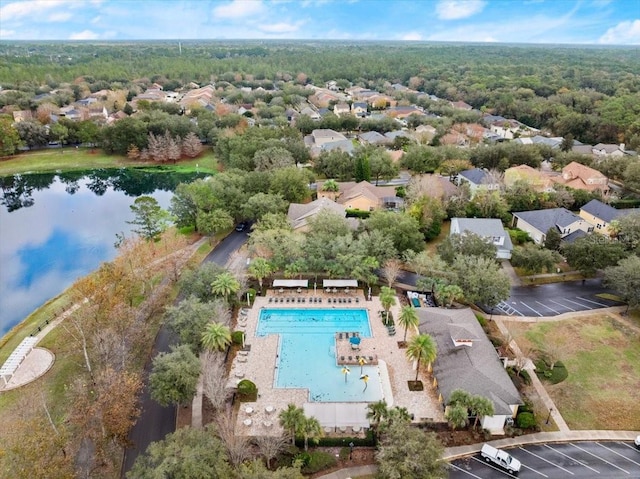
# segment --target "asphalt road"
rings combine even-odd
[[[163,407],[151,399],[148,384],[148,377],[151,370],[152,360],[158,353],[169,351],[171,345],[175,343],[176,339],[164,325],[158,332],[153,351],[145,367],[143,375],[144,384],[140,402],[142,410],[140,417],[130,432],[129,437],[132,446],[125,450],[121,477],[125,477],[126,472],[130,470],[139,454],[143,453],[152,442],[162,440],[166,435],[175,431],[176,406]],[[222,266],[226,264],[232,253],[241,247],[248,239],[247,232],[239,232],[233,231],[230,235],[223,239],[209,255],[205,258],[205,262],[214,262]]]
[[[563,444],[542,444],[519,447],[506,450],[523,464],[518,478],[522,479],[537,478],[561,479],[565,478],[580,479],[619,479],[623,478],[634,479],[640,478],[640,453],[631,442],[575,442]],[[511,477],[507,472],[491,464],[487,464],[480,454],[454,461],[450,465],[449,479],[489,479]]]
[[[586,280],[583,285],[582,281],[565,282],[534,286],[522,286],[512,287],[510,297],[493,310],[493,314],[503,315],[543,317],[554,316],[567,312],[586,311],[607,307],[624,305],[622,303],[596,296],[603,293],[615,293],[602,285],[602,280],[598,278]],[[411,272],[403,271],[397,281],[404,284],[414,286],[419,276]],[[483,307],[486,313],[492,313],[489,308]]]

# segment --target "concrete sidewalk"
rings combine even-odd
[[[552,432],[538,433],[490,441],[486,443],[499,448],[508,448],[527,444],[548,443],[556,443],[580,441],[632,441],[640,432],[636,431],[583,430],[582,431],[573,430],[575,431]],[[448,461],[479,452],[484,443],[477,443],[479,444],[446,448],[442,458]]]
[[[315,479],[354,479],[363,476],[369,475],[373,475],[377,472],[378,468],[376,465],[367,465],[363,466],[342,469],[337,471],[335,471],[326,475],[320,476]]]

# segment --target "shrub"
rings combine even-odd
[[[320,451],[314,451],[310,453],[301,453],[301,455],[305,454],[309,456],[308,462],[303,466],[302,471],[305,474],[312,474],[332,467],[336,465],[337,461],[334,455],[326,452]]]
[[[237,344],[241,345],[243,342],[244,332],[242,331],[233,331],[231,334],[231,339],[233,344]]]
[[[342,447],[340,450],[339,455],[339,459],[343,461],[347,460],[349,458],[350,454],[350,448],[348,447]]]
[[[368,219],[371,214],[371,212],[369,211],[354,209],[346,209],[346,217],[354,217],[364,219]]]
[[[480,325],[484,328],[487,326],[487,321],[485,317],[477,313],[475,313],[475,315]]]
[[[568,376],[568,372],[564,364],[560,361],[556,362],[553,369],[550,369],[546,363],[542,360],[535,361],[536,370],[536,374],[542,379],[552,384],[557,384],[565,380]]]
[[[524,231],[517,229],[506,229],[514,245],[520,245],[532,241],[532,240],[528,233]]]
[[[251,402],[256,400],[258,391],[257,386],[251,381],[247,379],[244,379],[239,382],[237,387],[238,391],[239,401],[247,401]]]
[[[522,412],[517,415],[516,423],[519,428],[526,429],[532,428],[536,426],[536,422],[534,414],[530,412]]]
[[[250,287],[247,291],[248,296],[249,294],[249,299],[252,304],[254,302],[257,293],[255,289],[251,288]]]

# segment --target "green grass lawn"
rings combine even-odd
[[[530,342],[534,347],[542,348],[547,337],[553,336],[566,338],[560,356],[568,372],[567,380],[555,385],[544,385],[571,429],[599,429],[640,430],[640,415],[637,414],[638,394],[640,390],[640,335],[626,328],[609,315],[592,315],[566,321],[539,323],[527,326],[525,338],[517,341]]]
[[[451,224],[449,220],[445,220],[442,225],[441,231],[437,238],[433,239],[427,243],[426,250],[431,254],[437,254],[437,246],[445,240],[449,236]]]
[[[145,167],[157,168],[160,164],[151,162],[132,161],[125,157],[117,155],[107,155],[101,149],[73,148],[63,148],[61,149],[50,149],[27,152],[19,154],[7,159],[0,161],[0,176],[6,176],[21,173],[67,171],[102,168]],[[161,166],[179,172],[192,172],[196,171],[213,173],[217,171],[217,163],[211,151],[206,149],[199,158],[183,160],[175,164],[167,164]]]

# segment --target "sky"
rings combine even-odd
[[[0,40],[68,40],[231,39],[275,39],[433,41],[640,45],[640,0],[318,0],[16,0],[0,0]]]

